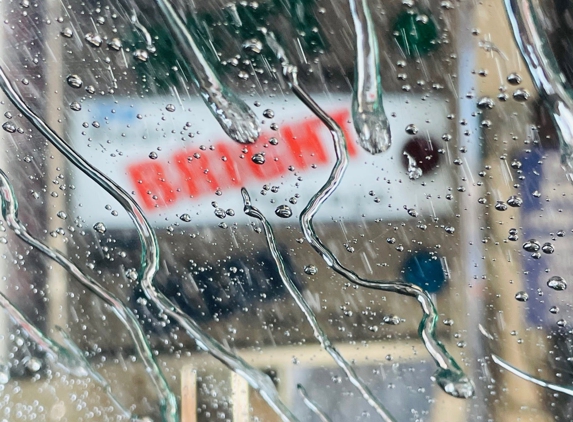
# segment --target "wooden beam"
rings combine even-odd
[[[186,366],[182,368],[181,383],[181,422],[197,422],[197,379],[196,370],[191,366]]]

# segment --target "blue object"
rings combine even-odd
[[[443,287],[446,280],[445,274],[440,257],[436,254],[431,254],[426,251],[417,251],[407,258],[403,267],[403,272],[405,281],[420,286],[429,293],[438,293]]]

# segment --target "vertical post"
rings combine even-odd
[[[182,370],[181,379],[181,422],[197,422],[197,380],[196,369],[191,366],[184,366]]]
[[[234,372],[233,372],[231,374],[231,385],[232,407],[232,418],[233,422],[250,422],[250,407],[249,386],[245,379]]]
[[[492,352],[527,372],[534,375],[540,361],[535,357],[536,347],[528,351],[517,351],[517,338],[523,338],[526,344],[535,344],[538,348],[544,340],[535,331],[527,331],[526,308],[514,298],[517,291],[526,290],[526,278],[518,254],[514,252],[516,248],[515,244],[502,242],[511,227],[521,227],[519,213],[490,213],[484,222],[490,229],[491,240],[500,244],[486,249],[489,299],[484,311],[488,313],[489,331],[496,334],[496,342],[488,346],[488,352]],[[495,366],[493,376],[500,389],[499,400],[492,402],[493,412],[496,421],[505,422],[530,419],[542,422],[554,419],[545,409],[545,404],[537,386]],[[507,198],[516,192],[509,183],[502,183],[507,163],[498,158],[507,151],[503,144],[494,142],[489,136],[486,140],[491,146],[486,162],[491,163],[491,168],[488,172],[492,179],[486,179],[486,189],[496,194],[492,201],[498,198]],[[506,139],[513,135],[524,136],[518,128],[527,128],[534,120],[530,109],[519,108],[519,125],[512,125],[510,120],[499,119],[503,124],[496,133],[500,139]],[[512,332],[516,332],[519,337],[514,336]],[[508,112],[508,116],[514,115]]]
[[[6,365],[8,363],[10,343],[8,338],[10,333],[10,321],[6,312],[0,309],[0,366]],[[5,259],[0,259],[0,288],[4,293],[8,283],[7,278],[10,274],[10,270]],[[0,167],[6,171],[7,159],[7,155],[3,153],[4,154],[0,154]],[[3,63],[8,61],[6,52],[8,48],[0,49],[0,59]],[[5,35],[4,31],[5,25],[0,28],[0,45],[6,45],[5,40]],[[7,2],[0,2],[0,16],[4,16],[5,14],[4,10],[8,7]]]
[[[62,43],[59,31],[60,26],[56,22],[62,3],[58,0],[46,0],[46,11],[50,24],[46,25],[46,40],[45,51],[52,52],[47,56],[51,58],[46,62],[45,75],[47,90],[45,94],[45,100],[44,117],[49,126],[58,132],[62,132],[61,124],[58,120],[62,118],[59,105],[63,105],[62,60],[63,62]],[[46,151],[48,164],[45,177],[46,183],[58,196],[51,198],[47,211],[46,222],[48,233],[54,232],[63,224],[63,220],[58,220],[56,214],[60,211],[66,211],[66,194],[70,191],[60,189],[66,182],[66,162],[64,157],[50,145]],[[49,261],[46,282],[47,295],[49,299],[47,314],[47,327],[51,329],[55,326],[66,327],[68,320],[68,312],[67,293],[68,287],[67,272],[57,264]],[[57,248],[66,255],[66,244],[58,237],[47,236],[47,243],[50,247]],[[60,183],[55,185],[54,181]]]

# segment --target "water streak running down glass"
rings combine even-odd
[[[352,108],[353,121],[362,147],[372,155],[386,151],[391,146],[391,134],[382,99],[381,69],[379,55],[380,53],[371,12],[367,0],[349,0],[356,36],[355,81]]]
[[[155,0],[164,17],[171,36],[182,53],[191,69],[192,77],[199,88],[206,104],[225,132],[234,140],[240,143],[254,143],[260,135],[260,129],[256,117],[247,105],[230,90],[224,86],[212,68],[207,57],[201,51],[194,36],[168,0]],[[193,30],[198,31],[198,22],[193,13],[192,18]]]
[[[559,68],[558,61],[551,49],[547,35],[542,25],[542,11],[541,4],[535,0],[505,0],[505,5],[508,16],[511,23],[514,37],[527,64],[530,73],[544,105],[550,114],[558,130],[561,146],[562,165],[569,179],[573,181],[573,87]]]

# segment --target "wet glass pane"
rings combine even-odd
[[[558,0],[413,1],[347,0],[182,1],[178,0],[0,0],[0,201],[0,420],[5,421],[400,421],[567,421],[573,418],[571,299],[568,288],[573,248],[573,159],[572,12],[570,2]]]

